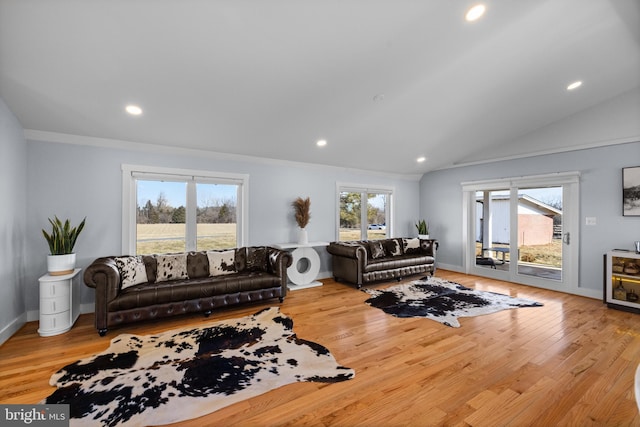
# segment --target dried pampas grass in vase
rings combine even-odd
[[[294,209],[294,214],[296,222],[300,228],[299,235],[298,244],[308,244],[307,232],[305,228],[308,224],[311,218],[310,211],[310,200],[308,197],[305,199],[299,197],[293,201],[292,205]]]

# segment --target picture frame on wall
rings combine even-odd
[[[622,168],[623,194],[623,216],[640,216],[640,166]]]

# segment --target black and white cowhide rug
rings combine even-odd
[[[457,317],[468,317],[488,314],[507,309],[542,306],[542,304],[532,300],[511,297],[503,294],[474,290],[453,282],[434,277],[429,277],[406,284],[397,285],[382,290],[364,289],[362,290],[372,296],[365,302],[373,307],[379,308],[387,313],[400,318],[417,317],[423,317],[437,321],[451,327],[460,327]]]
[[[209,326],[185,330],[172,330],[155,335],[143,336],[123,334],[112,339],[110,347],[101,353],[66,366],[51,376],[50,384],[59,388],[41,403],[49,404],[70,403],[71,425],[84,426],[117,426],[160,425],[198,417],[232,404],[290,383],[306,381],[337,382],[354,378],[353,369],[340,366],[325,346],[298,338],[294,332],[292,319],[281,313],[276,306],[247,317],[217,322]]]

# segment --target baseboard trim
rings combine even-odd
[[[536,286],[524,283],[512,282],[518,284],[525,286],[537,287],[537,288],[560,292],[568,294],[586,297],[596,299],[602,299],[602,290],[591,289],[582,287],[574,288],[561,289],[549,287]],[[471,274],[464,271],[463,267],[453,265],[436,263],[436,267],[441,269],[455,272],[463,274]],[[497,280],[505,280],[503,279],[494,279]]]
[[[441,269],[455,272],[459,273],[466,274],[464,270],[463,270],[461,266],[452,265],[446,264],[436,263],[436,271],[437,273],[437,269]]]
[[[0,346],[5,342],[19,330],[27,321],[27,316],[25,312],[12,321],[0,331]]]

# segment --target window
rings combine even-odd
[[[123,238],[122,248],[124,254],[145,254],[220,249],[244,246],[245,237],[248,176],[244,175],[139,166],[123,165]]]
[[[384,239],[391,235],[391,208],[393,188],[376,188],[354,185],[337,185],[338,202],[338,228],[336,232],[337,240],[341,241],[358,240],[369,240]]]

